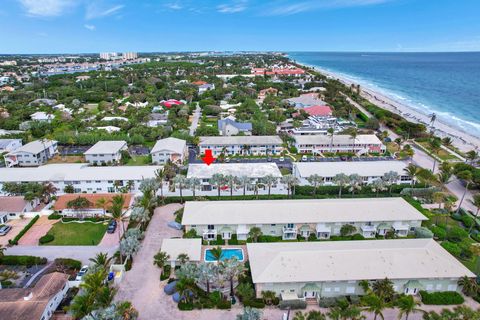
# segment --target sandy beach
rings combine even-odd
[[[433,130],[435,135],[442,138],[447,136],[453,139],[453,145],[463,152],[466,152],[480,147],[480,139],[461,130],[445,123],[437,119],[434,124],[433,128],[429,126],[430,122],[430,118],[429,114],[424,114],[406,104],[391,98],[385,95],[365,87],[360,84],[362,93],[360,94],[372,103],[382,108],[400,115],[410,121],[426,125],[429,131]],[[348,86],[357,83],[347,78],[320,68],[312,66],[307,66],[327,76],[337,79]]]

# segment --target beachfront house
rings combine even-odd
[[[366,185],[370,184],[374,181],[383,177],[388,172],[394,172],[398,175],[398,179],[395,181],[391,181],[392,184],[412,184],[412,178],[404,171],[407,166],[406,162],[393,160],[391,161],[351,161],[321,162],[294,162],[292,171],[299,181],[299,185],[312,185],[308,180],[312,175],[317,175],[323,178],[323,185],[335,185],[334,177],[338,174],[342,173],[347,175],[358,174]]]
[[[50,159],[56,154],[58,153],[57,146],[57,141],[44,139],[40,140],[37,140],[26,144],[8,153],[4,157],[6,166],[9,167],[17,166],[24,167],[38,166],[45,163]]]
[[[314,154],[318,154],[327,152],[332,153],[354,153],[358,155],[370,153],[383,153],[386,151],[386,147],[376,135],[372,134],[362,134],[364,135],[359,135],[354,139],[349,135],[334,135],[333,137],[326,135],[299,135],[295,136],[295,146],[299,153]]]
[[[283,150],[283,142],[281,138],[277,136],[210,136],[208,137],[200,137],[199,148],[200,154],[204,154],[207,149],[212,150],[212,155],[217,156],[223,153],[223,154],[231,156],[236,155],[245,155],[249,156],[252,155],[256,156],[263,155],[279,155]]]
[[[150,153],[152,157],[152,162],[155,164],[164,164],[169,161],[176,163],[183,163],[188,157],[188,149],[185,140],[180,139],[172,137],[158,140],[152,149]]]
[[[240,240],[246,240],[251,227],[259,227],[263,235],[276,237],[280,240],[298,239],[296,237],[319,239],[328,239],[332,236],[339,236],[343,226],[350,225],[354,227],[352,234],[358,233],[367,238],[373,238],[377,235],[383,236],[390,232],[400,237],[405,237],[421,225],[421,221],[429,220],[402,198],[376,198],[374,199],[326,199],[304,200],[273,200],[239,201],[186,202],[182,223],[186,231],[193,229],[206,240],[216,239],[218,234],[224,239],[231,239],[233,234]]]
[[[32,168],[0,168],[0,195],[8,195],[2,190],[4,182],[23,183],[33,182],[42,183],[51,182],[57,189],[57,195],[65,193],[66,186],[73,187],[74,193],[113,193],[119,190],[135,193],[139,192],[140,183],[145,179],[151,178],[155,178],[155,171],[162,168],[161,166],[118,166],[114,167],[104,166],[90,166],[86,164],[50,164]]]
[[[93,165],[99,165],[114,164],[119,163],[122,157],[122,151],[128,150],[127,141],[99,141],[85,152],[84,155],[87,162]]]
[[[313,300],[325,297],[339,297],[365,294],[358,282],[365,280],[372,282],[387,278],[392,281],[395,292],[400,294],[415,295],[422,289],[429,292],[442,291],[461,291],[457,283],[462,276],[477,277],[433,239],[403,239],[399,240],[332,241],[326,242],[253,243],[248,243],[247,248],[253,281],[257,296],[261,296],[262,291],[273,291],[284,300]]]
[[[225,196],[230,195],[232,191],[232,195],[255,194],[268,194],[268,186],[263,179],[268,176],[277,180],[271,184],[270,191],[271,194],[287,194],[287,188],[280,180],[282,175],[278,167],[275,163],[215,163],[208,166],[204,164],[190,164],[188,168],[187,178],[196,178],[200,180],[200,184],[196,191],[196,195],[208,195],[213,196],[218,195],[218,186],[220,186],[220,195]],[[236,177],[233,189],[231,191],[228,179],[224,179],[218,185],[212,178],[219,175],[224,178],[230,176]],[[191,194],[192,190],[184,190],[184,194]]]

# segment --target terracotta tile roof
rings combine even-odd
[[[68,280],[68,275],[57,272],[43,275],[33,288],[26,288],[4,289],[0,290],[0,315],[4,316],[8,314],[8,319],[25,320],[40,319],[50,300],[54,296],[63,289]]]
[[[105,198],[107,201],[107,203],[111,203],[113,197],[118,194],[113,193],[101,194],[86,194],[80,193],[82,194],[65,194],[58,197],[53,208],[55,210],[61,210],[68,209],[67,205],[69,201],[73,200],[79,197],[85,198],[92,204],[92,208],[88,209],[99,208],[96,204],[100,198]],[[128,209],[132,201],[132,194],[122,194],[125,199],[124,205],[124,209]]]
[[[22,212],[28,202],[24,200],[24,196],[3,196],[1,197],[0,198],[0,212]]]

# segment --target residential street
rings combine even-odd
[[[194,136],[201,116],[201,108],[200,108],[198,103],[197,103],[195,111],[193,113],[192,122],[190,126],[190,130],[189,132],[190,136]]]

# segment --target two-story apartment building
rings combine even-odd
[[[204,154],[207,149],[212,150],[212,155],[217,156],[223,153],[227,155],[279,155],[283,150],[283,142],[280,137],[276,136],[213,136],[209,137],[200,137],[200,141],[198,145],[199,146],[200,154]]]
[[[188,168],[187,178],[196,178],[200,180],[200,186],[196,193],[198,195],[218,195],[217,185],[212,183],[211,179],[214,175],[219,174],[223,176],[233,176],[237,178],[232,194],[235,195],[251,194],[257,193],[260,194],[268,194],[268,187],[264,182],[265,176],[272,176],[278,180],[270,186],[270,194],[287,194],[287,188],[280,180],[282,175],[278,167],[275,163],[215,163],[208,166],[204,164],[190,164]],[[230,195],[230,187],[225,180],[221,185],[220,194],[222,196]],[[191,194],[191,190],[184,190],[184,194]]]
[[[50,164],[32,168],[0,168],[0,195],[4,195],[2,189],[4,182],[11,182],[19,183],[36,182],[40,183],[51,182],[58,189],[57,194],[63,194],[66,186],[73,186],[75,193],[111,193],[116,192],[120,189],[127,188],[129,192],[135,193],[139,192],[139,187],[142,180],[155,177],[155,171],[162,168],[161,166],[115,166],[117,167],[101,166],[97,167],[84,164]]]
[[[84,153],[86,161],[91,164],[95,165],[114,164],[120,162],[121,158],[121,152],[128,149],[127,142],[125,141],[99,141]]]
[[[402,198],[377,198],[373,199],[326,199],[304,200],[273,200],[239,201],[186,202],[182,222],[187,232],[193,229],[206,240],[216,239],[218,234],[224,239],[230,239],[234,233],[239,240],[247,240],[249,231],[253,227],[261,228],[262,234],[280,237],[284,240],[295,239],[299,236],[308,239],[312,234],[318,239],[328,239],[334,235],[340,235],[342,226],[351,225],[355,227],[356,231],[366,238],[373,238],[377,235],[385,235],[390,230],[400,237],[406,236],[420,226],[422,221],[429,220]]]
[[[365,294],[359,283],[363,280],[371,282],[387,278],[392,281],[395,292],[400,294],[415,295],[422,289],[429,292],[442,291],[461,291],[457,283],[462,276],[477,277],[473,273],[432,239],[399,239],[391,240],[341,241],[317,242],[259,243],[248,243],[247,248],[253,281],[257,295],[260,296],[262,291],[273,291],[284,300],[301,300]]]
[[[0,154],[7,152],[11,152],[17,149],[22,146],[22,140],[20,139],[0,139]]]
[[[56,154],[58,153],[57,146],[57,141],[43,139],[41,140],[37,140],[26,144],[18,148],[13,151],[8,153],[4,156],[6,165],[8,167],[18,166],[23,167],[39,166],[45,163],[50,159]]]
[[[370,184],[374,181],[383,177],[385,173],[392,171],[398,174],[397,184],[409,184],[412,182],[412,178],[404,171],[407,166],[406,162],[393,160],[391,161],[351,161],[347,162],[343,161],[335,162],[297,162],[293,163],[293,173],[299,180],[299,185],[310,185],[308,178],[313,175],[316,174],[324,178],[323,185],[335,185],[334,178],[337,175],[342,173],[347,175],[356,174],[361,176],[365,184]]]
[[[152,157],[152,162],[155,164],[164,164],[169,161],[176,163],[183,163],[188,156],[188,149],[185,140],[180,139],[172,137],[158,140],[152,149],[150,153]]]
[[[333,137],[326,135],[299,135],[295,136],[295,146],[299,153],[318,154],[326,152],[335,153],[341,153],[352,152],[357,154],[374,153],[382,153],[386,151],[386,147],[375,134],[365,134],[363,135],[359,135],[354,139],[349,135],[334,135]]]

